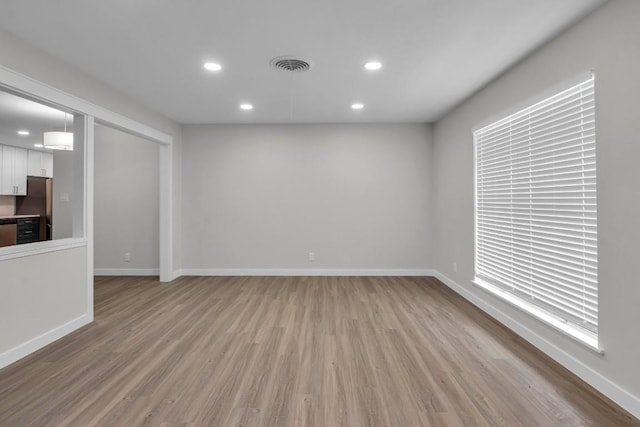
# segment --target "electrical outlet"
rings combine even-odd
[[[130,262],[131,260],[131,254],[132,253],[128,252],[124,254],[124,261],[126,262]]]
[[[453,272],[456,273],[457,273],[457,263],[455,262],[453,262]]]
[[[310,262],[315,261],[315,253],[313,252],[309,252],[308,257],[308,259]]]

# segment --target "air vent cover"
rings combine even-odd
[[[310,70],[311,66],[311,62],[307,61],[293,57],[285,56],[280,56],[282,57],[277,57],[271,60],[270,64],[274,69],[283,71],[294,72],[304,72]]]

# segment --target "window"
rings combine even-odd
[[[65,248],[81,243],[67,241],[71,239],[86,240],[84,203],[85,193],[85,137],[84,132],[86,116],[69,108],[6,88],[0,86],[0,115],[2,123],[0,129],[0,211],[2,234],[0,241],[0,260],[31,255],[35,252],[47,252],[52,248]],[[72,145],[60,145],[63,141]],[[47,142],[54,142],[53,146]]]
[[[597,350],[598,344],[596,156],[594,97],[594,82],[592,78],[474,132],[476,178],[475,221],[475,283]]]

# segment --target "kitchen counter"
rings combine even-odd
[[[0,220],[5,219],[16,219],[25,218],[38,217],[41,215],[12,215],[8,216],[0,216]]]
[[[40,227],[41,215],[14,215],[8,216],[4,215],[0,217],[0,247],[36,242],[40,239],[41,232]]]
[[[0,225],[15,224],[17,224],[16,223],[18,219],[31,218],[38,218],[41,216],[39,215],[12,215],[10,216],[0,216]]]

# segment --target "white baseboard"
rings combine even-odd
[[[0,369],[13,363],[45,346],[82,327],[94,321],[88,314],[84,314],[45,333],[0,354]]]
[[[434,276],[451,289],[488,314],[569,370],[607,397],[636,417],[640,419],[640,399],[565,351],[556,345],[494,306],[489,302],[479,297],[440,272],[434,271]]]
[[[99,269],[94,269],[94,275],[99,276],[159,276],[159,269],[101,269],[97,268]]]
[[[380,276],[434,276],[435,271],[430,269],[184,269],[179,272],[185,276]]]
[[[182,270],[176,270],[172,272],[171,272],[169,277],[168,280],[168,281],[172,281],[184,275]]]

